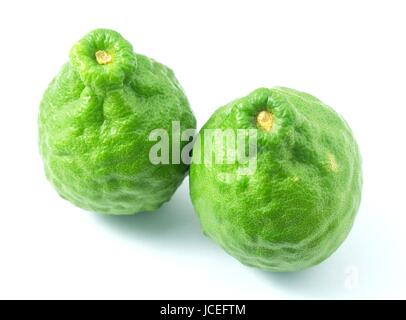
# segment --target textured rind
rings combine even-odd
[[[40,106],[39,123],[39,145],[47,177],[61,196],[79,207],[96,212],[111,214],[132,214],[143,211],[153,211],[169,199],[187,174],[188,166],[184,164],[154,165],[149,160],[150,147],[157,142],[149,141],[148,137],[151,131],[158,128],[167,130],[171,142],[172,121],[180,121],[181,130],[195,127],[196,123],[188,102],[172,71],[160,63],[131,51],[131,57],[128,59],[130,45],[118,33],[108,30],[99,29],[92,32],[73,47],[70,61],[66,63],[45,92]],[[106,48],[114,48],[112,65],[100,66],[93,60],[95,51]],[[182,141],[181,147],[187,143]]]
[[[351,228],[360,203],[362,183],[361,158],[357,144],[348,125],[336,112],[311,95],[286,88],[277,87],[272,89],[262,88],[217,110],[204,126],[199,136],[204,147],[203,129],[243,129],[256,128],[256,115],[263,110],[269,110],[274,116],[275,124],[270,132],[258,129],[257,168],[252,176],[237,176],[236,170],[247,165],[234,164],[212,165],[197,162],[195,145],[190,173],[190,191],[193,204],[200,219],[203,232],[244,264],[272,271],[298,271],[319,263],[331,255],[346,238]],[[224,152],[225,144],[213,147],[216,154]]]

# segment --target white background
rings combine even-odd
[[[406,227],[405,193],[406,53],[406,7],[403,1],[151,1],[37,1],[4,1],[0,6],[0,135],[1,142],[0,173],[0,298],[251,298],[268,299],[291,298],[406,298]],[[91,30],[99,27],[111,28],[118,31],[134,45],[135,51],[148,55],[172,68],[183,86],[201,127],[216,108],[259,87],[281,85],[311,93],[333,107],[348,120],[360,145],[363,157],[364,179],[363,201],[352,232],[336,253],[322,264],[300,273],[286,274],[268,273],[243,266],[202,235],[188,195],[188,179],[184,182],[171,201],[156,212],[127,217],[106,217],[86,212],[61,199],[45,179],[37,146],[37,121],[38,105],[44,90],[66,60],[71,45]]]

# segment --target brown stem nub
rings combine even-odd
[[[266,131],[271,131],[274,121],[274,117],[272,113],[268,111],[264,110],[258,114],[256,119],[257,123],[258,126],[262,129]]]
[[[108,64],[112,62],[112,56],[110,54],[103,50],[100,50],[95,53],[95,55],[96,59],[99,64],[104,65]]]

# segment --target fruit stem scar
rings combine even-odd
[[[112,62],[112,56],[110,54],[103,50],[100,50],[96,52],[95,55],[97,62],[102,65],[108,64]]]
[[[266,131],[271,131],[274,121],[274,117],[272,113],[268,111],[264,110],[257,115],[256,120],[258,126],[262,129]]]

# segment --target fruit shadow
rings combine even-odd
[[[365,281],[372,276],[364,273],[371,267],[364,261],[371,261],[365,256],[370,256],[362,239],[363,232],[354,231],[347,241],[329,258],[317,266],[299,272],[285,273],[266,272],[253,268],[247,268],[244,272],[250,273],[262,283],[266,283],[271,291],[275,289],[290,293],[288,297],[294,297],[300,299],[334,299],[343,298],[354,299],[365,296],[365,292],[373,289],[364,287]],[[98,222],[112,230],[123,238],[132,240],[160,251],[167,250],[172,252],[193,253],[199,252],[202,256],[209,256],[217,252],[226,255],[226,253],[221,253],[218,247],[202,233],[199,222],[188,195],[188,180],[184,182],[171,199],[155,212],[145,212],[130,216],[93,215]],[[361,280],[361,284],[357,283],[359,273]]]
[[[325,299],[350,298],[353,294],[345,288],[345,276],[344,272],[340,270],[339,272],[332,270],[331,266],[321,265],[307,270],[296,272],[275,273],[258,270],[254,271],[258,277],[267,281],[272,288],[276,288],[285,292],[289,292],[292,297],[299,299]]]
[[[170,200],[162,205],[158,210],[151,212],[142,212],[134,215],[124,216],[95,215],[95,219],[104,224],[121,236],[127,239],[132,239],[146,244],[155,246],[160,249],[164,248],[172,250],[183,250],[189,248],[194,251],[210,247],[210,242],[202,233],[199,222],[188,195],[188,184],[185,180]]]
[[[297,272],[276,273],[257,270],[253,271],[261,280],[265,280],[273,287],[287,292],[299,299],[357,299],[365,297],[376,297],[376,279],[380,273],[379,268],[372,269],[370,265],[374,253],[366,249],[361,230],[357,226],[354,231],[338,250],[331,256],[320,264],[305,270]],[[375,260],[374,265],[376,266],[380,263]]]

